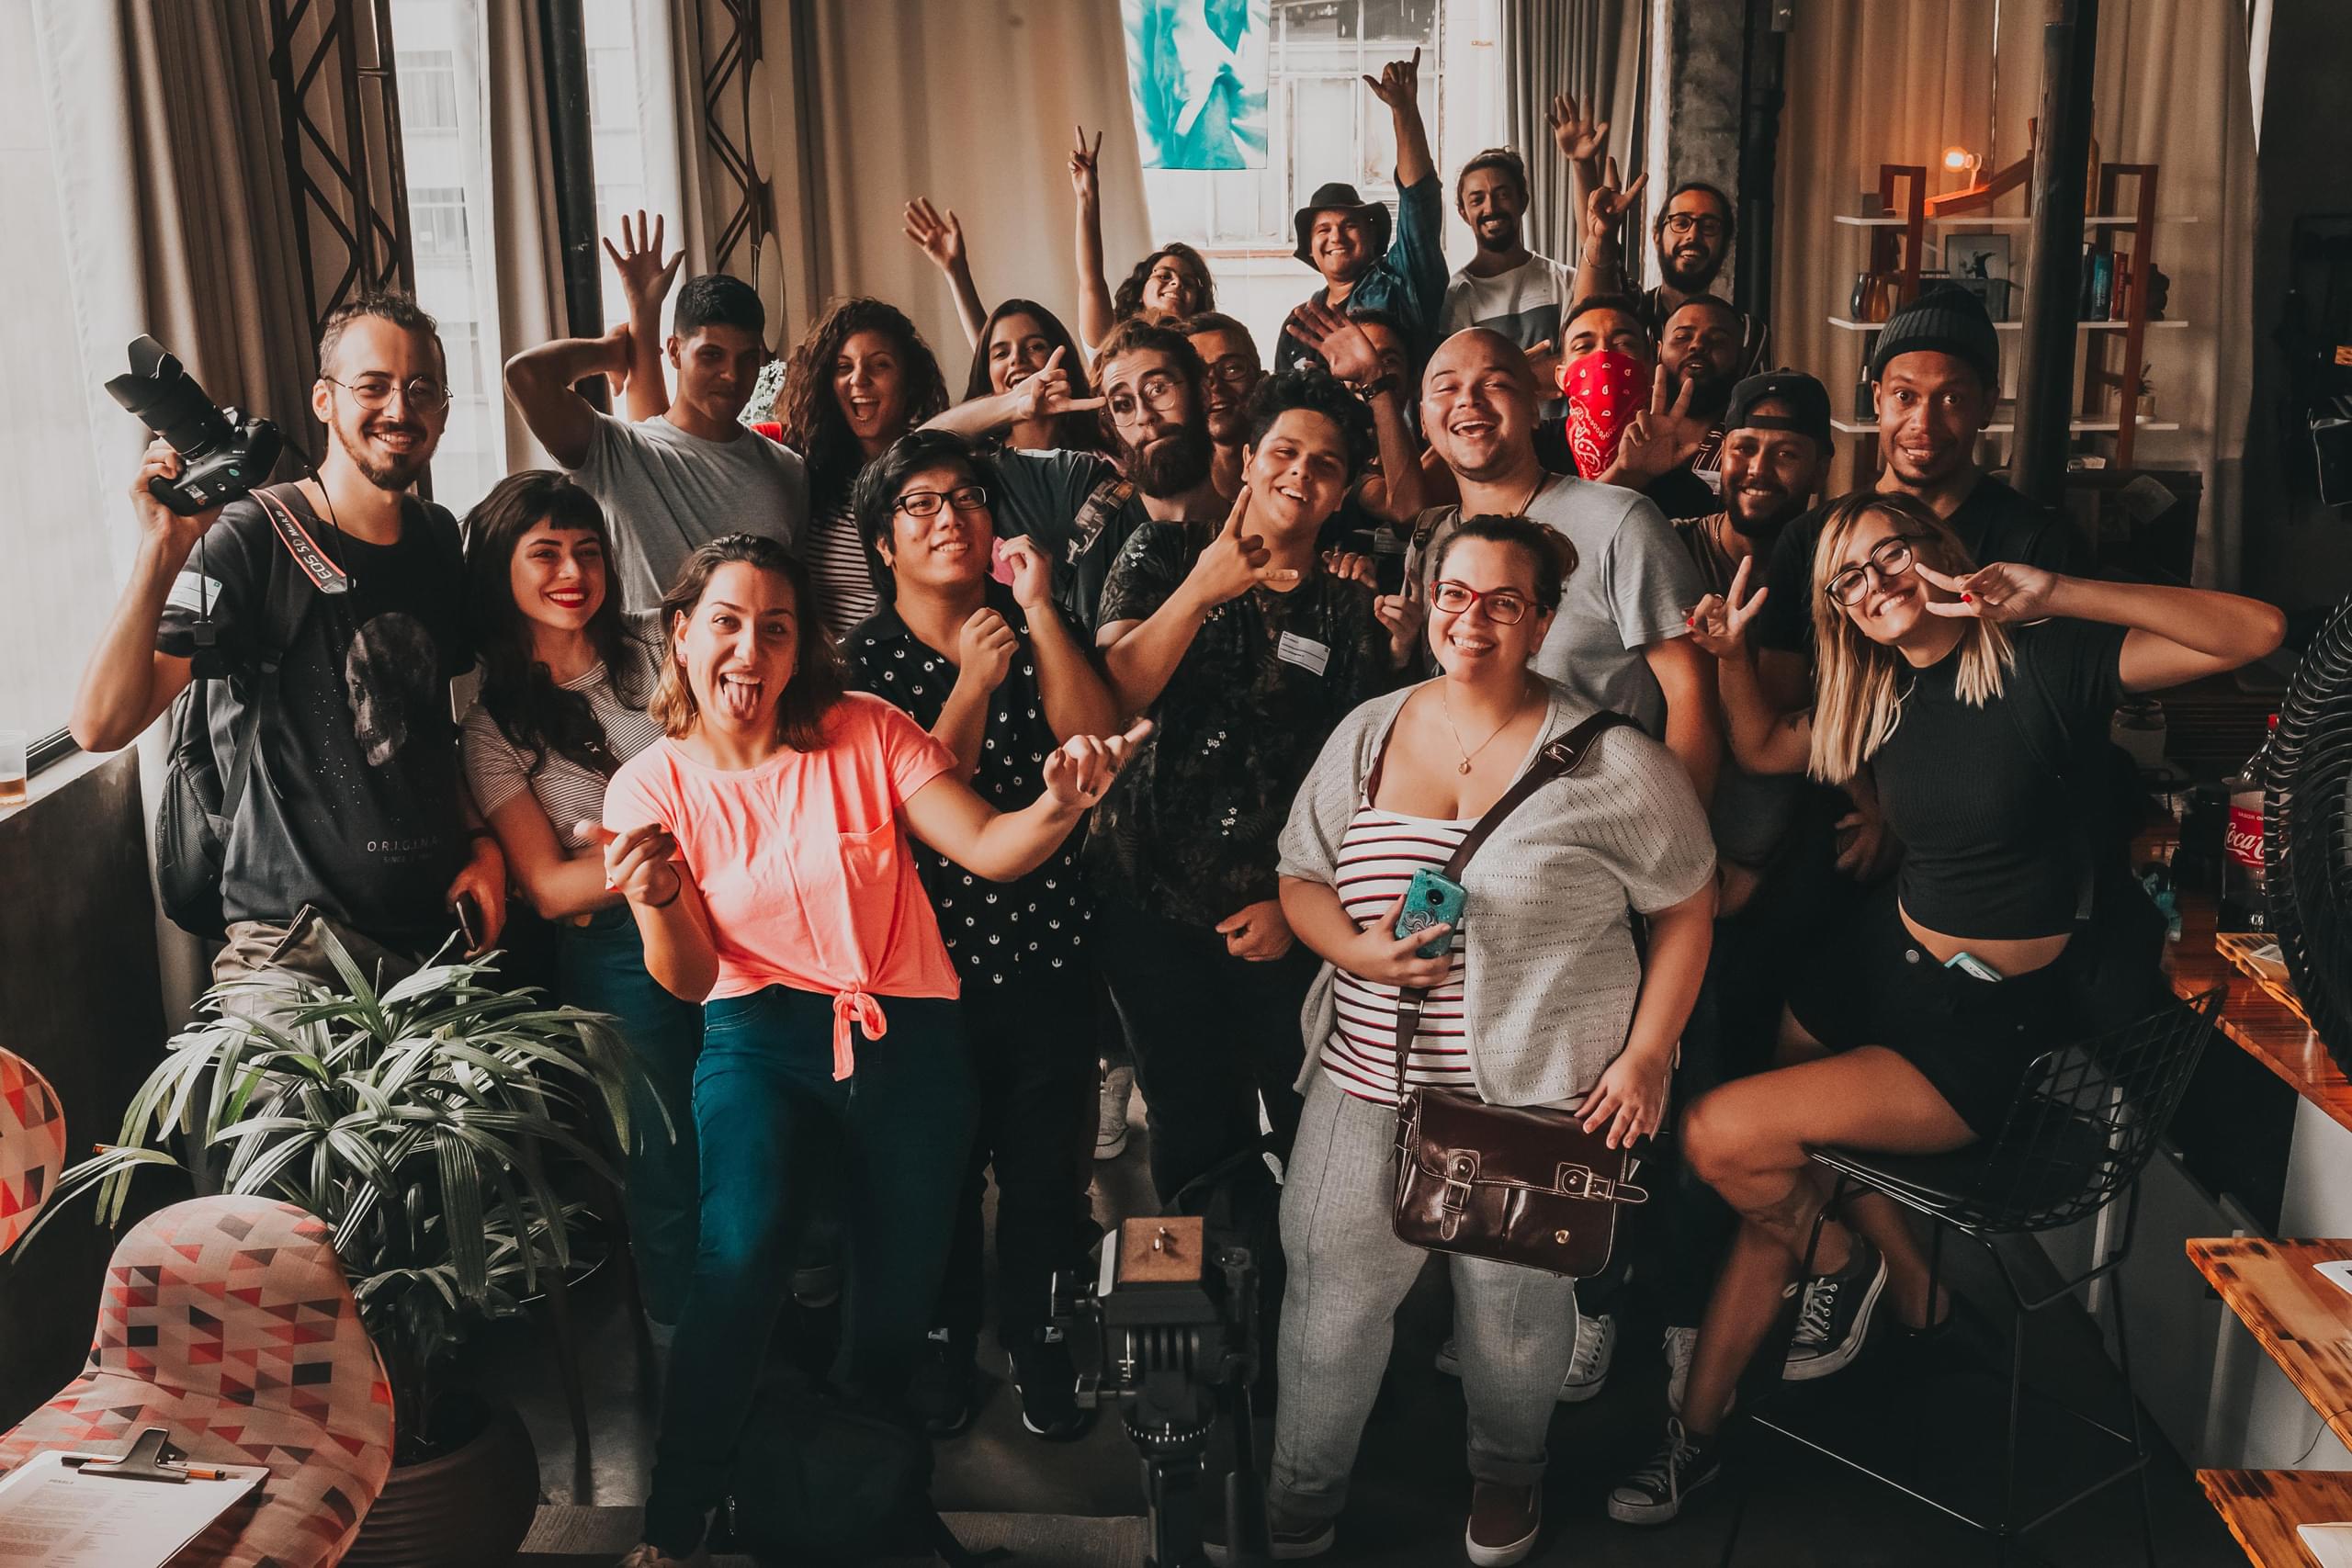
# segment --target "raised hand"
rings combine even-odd
[[[1616,246],[1621,223],[1647,183],[1646,172],[1629,187],[1621,189],[1622,177],[1616,159],[1611,155],[1607,161],[1604,177],[1587,196],[1584,212],[1584,243],[1587,247],[1610,248]]]
[[[1694,426],[1689,410],[1693,387],[1687,381],[1669,402],[1668,392],[1671,376],[1661,367],[1656,372],[1650,406],[1628,417],[1611,470],[1611,482],[1638,489],[1691,457],[1702,443],[1706,430],[1702,423]]]
[[[1195,560],[1185,580],[1185,587],[1204,607],[1213,607],[1240,596],[1261,583],[1286,583],[1296,580],[1298,573],[1293,569],[1269,570],[1270,554],[1260,536],[1242,533],[1250,503],[1250,489],[1245,483],[1237,496],[1227,522]]]
[[[1057,346],[1044,367],[1025,378],[1013,390],[1015,421],[1054,417],[1066,412],[1099,410],[1106,400],[1101,396],[1080,398],[1071,397],[1068,373],[1061,366],[1067,348]]]
[[[641,209],[636,215],[634,228],[626,213],[621,219],[621,242],[617,249],[609,237],[602,242],[617,272],[626,299],[633,306],[657,304],[667,295],[683,260],[683,248],[665,262],[662,259],[665,220],[658,214],[651,219],[650,229],[646,213]]]
[[[1378,350],[1358,322],[1317,298],[1298,307],[1284,322],[1283,333],[1317,353],[1335,378],[1358,386],[1368,384],[1382,375]]]
[[[1418,71],[1421,51],[1418,46],[1409,61],[1393,61],[1385,65],[1378,79],[1367,74],[1363,79],[1377,97],[1393,111],[1416,107],[1418,103]]]
[[[2049,604],[2060,579],[2057,574],[2022,563],[1997,562],[1963,576],[1951,577],[1933,570],[1915,557],[1913,571],[1925,581],[1956,596],[1949,601],[1929,597],[1925,606],[1930,613],[1950,617],[1973,617],[1997,623],[2013,623],[2042,619],[2053,613]]]
[[[1000,538],[997,545],[999,558],[1010,574],[1009,589],[1015,602],[1025,610],[1035,612],[1049,604],[1052,587],[1052,566],[1045,551],[1025,535]]]
[[[1400,669],[1408,664],[1419,643],[1427,617],[1427,603],[1417,583],[1408,577],[1404,593],[1376,595],[1374,602],[1374,616],[1389,633],[1392,662]]]
[[[1708,594],[1696,605],[1686,621],[1692,641],[1703,650],[1724,661],[1745,658],[1747,630],[1755,620],[1769,592],[1769,588],[1758,588],[1751,596],[1747,592],[1755,559],[1752,556],[1742,559],[1728,587],[1727,595]]]
[[[149,443],[130,492],[143,532],[157,544],[184,557],[217,519],[220,510],[218,506],[184,517],[172,511],[148,489],[151,479],[177,479],[185,465],[180,454],[160,436]]]
[[[1358,978],[1403,987],[1433,988],[1446,981],[1453,960],[1450,951],[1430,959],[1418,956],[1417,949],[1447,941],[1454,928],[1442,923],[1416,930],[1400,938],[1393,934],[1407,904],[1402,893],[1371,926],[1362,931],[1338,965]]]
[[[1576,99],[1565,92],[1554,95],[1545,117],[1560,152],[1573,163],[1581,163],[1600,156],[1605,149],[1611,122],[1597,121],[1581,114]]]
[[[924,197],[908,201],[903,209],[903,231],[942,271],[951,274],[967,263],[965,241],[959,220],[951,209],[943,217]]]
[[[1074,144],[1068,165],[1075,195],[1082,207],[1093,207],[1099,200],[1099,153],[1102,137],[1102,130],[1097,131],[1090,147],[1081,125],[1074,125]]]
[[[1018,646],[1018,638],[998,611],[984,607],[973,613],[960,627],[957,642],[958,683],[975,682],[981,692],[993,692],[1009,673]]]
[[[1154,727],[1150,720],[1139,719],[1121,735],[1108,738],[1076,736],[1062,744],[1046,761],[1042,781],[1046,794],[1063,806],[1087,809],[1097,803],[1137,747],[1149,736]]]

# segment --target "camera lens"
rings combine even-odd
[[[232,442],[235,434],[229,422],[179,361],[153,338],[141,336],[130,344],[130,372],[107,380],[107,389],[121,406],[142,421],[185,457],[192,461]]]

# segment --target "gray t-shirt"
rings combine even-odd
[[[802,533],[809,505],[806,466],[798,453],[747,428],[725,442],[688,434],[663,416],[635,423],[600,413],[587,453],[573,476],[605,509],[614,541],[615,578],[628,610],[652,609],[689,553],[711,538],[737,531],[766,535],[792,546]]]
[[[1703,593],[1691,558],[1657,506],[1633,490],[1555,475],[1526,506],[1526,515],[1566,536],[1577,562],[1566,583],[1563,603],[1531,666],[1588,704],[1625,714],[1654,738],[1664,738],[1666,698],[1647,663],[1645,649],[1650,643],[1688,635],[1687,615]],[[1438,547],[1460,524],[1459,507],[1443,507],[1421,514],[1408,570],[1428,590]]]

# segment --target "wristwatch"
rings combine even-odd
[[[1387,372],[1361,388],[1361,396],[1368,402],[1382,393],[1396,393],[1401,389],[1402,378],[1394,372]]]

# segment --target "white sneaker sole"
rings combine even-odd
[[[1106,1161],[1115,1159],[1121,1156],[1127,1145],[1129,1134],[1127,1130],[1122,1129],[1115,1138],[1106,1142],[1098,1135],[1092,1156],[1096,1161]]]
[[[1625,1499],[1612,1492],[1606,1501],[1606,1512],[1611,1518],[1621,1523],[1638,1526],[1662,1525],[1674,1519],[1692,1495],[1721,1473],[1719,1467],[1703,1474],[1671,1501],[1657,1502],[1645,1498]]]
[[[1542,1518],[1539,1509],[1535,1524],[1522,1539],[1504,1546],[1483,1546],[1471,1537],[1465,1525],[1464,1549],[1468,1561],[1481,1568],[1508,1568],[1523,1561],[1532,1551],[1541,1533]]]
[[[1854,1359],[1866,1341],[1871,1315],[1888,1280],[1888,1269],[1883,1256],[1856,1313],[1853,1326],[1843,1344],[1818,1356],[1783,1361],[1782,1382],[1814,1381],[1840,1371]]]

